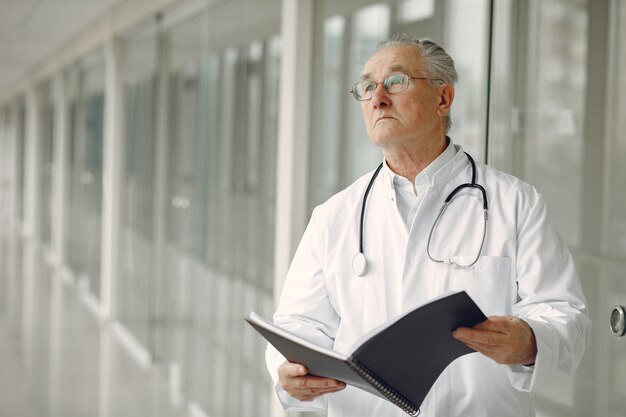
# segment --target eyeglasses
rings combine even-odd
[[[419,80],[428,80],[437,81],[443,84],[444,80],[440,79],[423,77],[413,77],[400,73],[390,75],[381,82],[369,81],[364,81],[354,84],[350,91],[357,101],[366,101],[371,99],[379,83],[383,85],[386,91],[390,94],[400,93],[406,91],[408,88],[410,79]]]

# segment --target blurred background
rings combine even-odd
[[[577,374],[552,380],[537,391],[537,416],[626,416],[626,340],[612,336],[607,321],[613,304],[626,304],[626,47],[626,0],[0,0],[0,416],[49,417],[186,416],[203,417],[281,416],[264,363],[264,343],[242,320],[251,310],[270,318],[289,262],[313,208],[379,163],[382,155],[367,140],[358,104],[348,92],[377,43],[397,31],[437,41],[454,57],[459,74],[450,135],[478,159],[534,184],[547,200],[550,215],[574,255],[594,323],[593,337]]]

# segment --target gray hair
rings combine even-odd
[[[458,75],[456,71],[454,61],[443,48],[434,42],[429,40],[421,40],[406,34],[394,34],[392,37],[379,43],[374,51],[377,52],[387,47],[404,45],[413,46],[419,49],[423,62],[423,70],[428,78],[436,78],[444,80],[444,82],[453,86],[458,79]],[[449,130],[452,124],[449,113],[446,117],[446,132]]]

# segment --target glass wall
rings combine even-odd
[[[621,388],[625,382],[626,344],[611,335],[608,328],[608,319],[611,307],[616,304],[626,304],[624,273],[626,266],[626,218],[624,214],[626,206],[624,158],[626,143],[620,133],[624,127],[626,75],[625,46],[626,1],[618,0],[600,4],[584,0],[551,0],[547,1],[503,1],[495,3],[493,100],[493,133],[490,138],[490,161],[496,167],[512,173],[535,185],[545,197],[549,212],[561,235],[572,251],[587,299],[593,323],[592,337],[579,370],[572,378],[556,377],[539,387],[537,397],[538,416],[622,416],[626,407],[626,396]]]
[[[120,211],[119,271],[116,275],[116,313],[135,338],[167,366],[171,383],[170,398],[174,403],[185,397],[210,415],[234,416],[270,413],[269,378],[264,367],[262,342],[241,320],[251,309],[270,317],[273,307],[273,260],[274,218],[276,149],[280,55],[280,0],[215,2],[202,12],[180,19],[175,9],[161,20],[135,29],[124,38],[122,49],[124,104],[124,140]]]
[[[7,253],[11,245],[11,238],[13,234],[14,226],[11,222],[12,221],[13,207],[12,208],[13,199],[15,156],[13,143],[14,139],[11,106],[7,104],[0,108],[0,254]],[[10,311],[8,307],[11,303],[11,287],[9,284],[9,280],[5,278],[10,271],[9,266],[9,262],[3,262],[0,266],[0,296],[0,313],[6,317]]]
[[[555,218],[556,225],[570,246],[578,246],[580,242],[580,206],[582,179],[581,172],[583,160],[587,45],[587,1],[510,2],[511,35],[508,50],[497,50],[503,55],[496,55],[495,87],[497,92],[494,110],[498,125],[491,144],[491,162],[500,169],[504,169],[532,183],[546,196],[547,203],[553,213],[560,213]],[[510,27],[503,24],[498,30],[508,32]],[[498,12],[504,13],[504,1]]]
[[[39,160],[41,164],[40,175],[41,199],[38,213],[40,220],[40,238],[45,245],[51,246],[52,195],[53,161],[54,137],[54,105],[51,81],[47,81],[40,85],[38,92],[39,130],[38,128],[39,139]]]
[[[101,242],[103,123],[104,99],[104,54],[99,50],[90,55],[69,69],[68,78],[69,115],[67,173],[67,199],[66,206],[69,213],[64,233],[68,266],[78,278],[84,278],[91,294],[98,298],[100,291],[100,252]]]
[[[22,222],[24,221],[24,204],[25,182],[26,160],[25,161],[26,137],[26,109],[25,98],[22,96],[15,101],[15,109],[16,115],[14,131],[15,131],[16,150],[17,176],[15,183],[16,183],[16,191],[15,195],[16,201],[16,211],[18,219]]]
[[[270,317],[273,309],[273,250],[274,216],[277,118],[280,57],[280,0],[218,2],[211,5],[206,12],[174,27],[166,33],[168,63],[167,76],[167,117],[166,252],[164,272],[161,277],[157,314],[169,320],[156,331],[159,347],[180,377],[183,392],[210,415],[234,416],[270,413],[269,378],[264,367],[263,342],[245,327],[242,319],[251,309]]]
[[[622,185],[626,179],[626,165],[623,160],[626,153],[626,104],[626,0],[612,0],[611,5],[611,12],[613,16],[611,52],[610,59],[611,64],[609,81],[611,86],[609,90],[608,111],[609,124],[607,130],[607,134],[609,142],[606,154],[608,159],[606,173],[610,182],[607,185],[607,200],[606,238],[603,249],[609,256],[622,257],[626,256],[626,190]]]
[[[487,102],[488,2],[467,0],[442,1],[426,0],[401,0],[381,2],[359,1],[336,2],[323,0],[316,3],[315,39],[316,43],[314,80],[313,103],[309,207],[312,208],[378,165],[382,159],[381,151],[371,144],[367,136],[359,104],[348,91],[359,78],[361,68],[372,54],[377,44],[394,33],[405,33],[421,38],[431,39],[442,45],[454,59],[459,76],[452,116],[453,126],[449,134],[455,142],[460,144],[479,160],[485,160],[485,141]],[[473,48],[466,48],[469,42]]]
[[[11,145],[12,138],[10,116],[10,110],[8,105],[5,105],[0,108],[0,216],[10,213],[9,204],[11,200],[10,194],[13,177],[11,172],[13,164],[12,146]],[[6,225],[3,221],[0,225],[0,237]]]
[[[602,235],[600,256],[593,256],[589,261],[599,273],[595,275],[589,275],[587,279],[595,284],[594,294],[597,298],[596,307],[596,325],[597,329],[589,364],[578,379],[594,379],[586,386],[595,388],[594,414],[600,416],[617,416],[626,414],[626,392],[623,388],[626,384],[626,339],[612,337],[605,329],[611,307],[615,305],[626,306],[626,192],[624,188],[626,181],[626,85],[626,0],[613,0],[608,2],[610,6],[609,14],[611,20],[608,64],[607,105],[607,123],[602,158],[588,175],[593,177],[595,182],[600,184],[602,206],[600,210]],[[587,252],[595,255],[598,247],[589,247]],[[593,152],[593,147],[588,147],[587,154]],[[587,223],[585,215],[580,222]]]
[[[137,31],[123,45],[123,65],[124,103],[123,156],[120,207],[120,233],[117,247],[119,264],[119,270],[115,277],[117,315],[139,341],[147,347],[152,347],[150,327],[155,294],[154,221],[154,195],[155,177],[154,158],[156,147],[155,113],[158,96],[156,86],[158,57],[156,25],[150,25]]]

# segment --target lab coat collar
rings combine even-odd
[[[444,151],[423,170],[415,177],[414,185],[427,184],[431,187],[438,184],[446,182],[457,174],[459,169],[466,164],[458,164],[468,158],[458,158],[459,155],[464,156],[461,146],[453,144],[450,138],[447,136],[448,145]],[[395,190],[396,184],[406,179],[393,172],[383,157],[383,173],[386,178],[386,182],[391,190]]]

